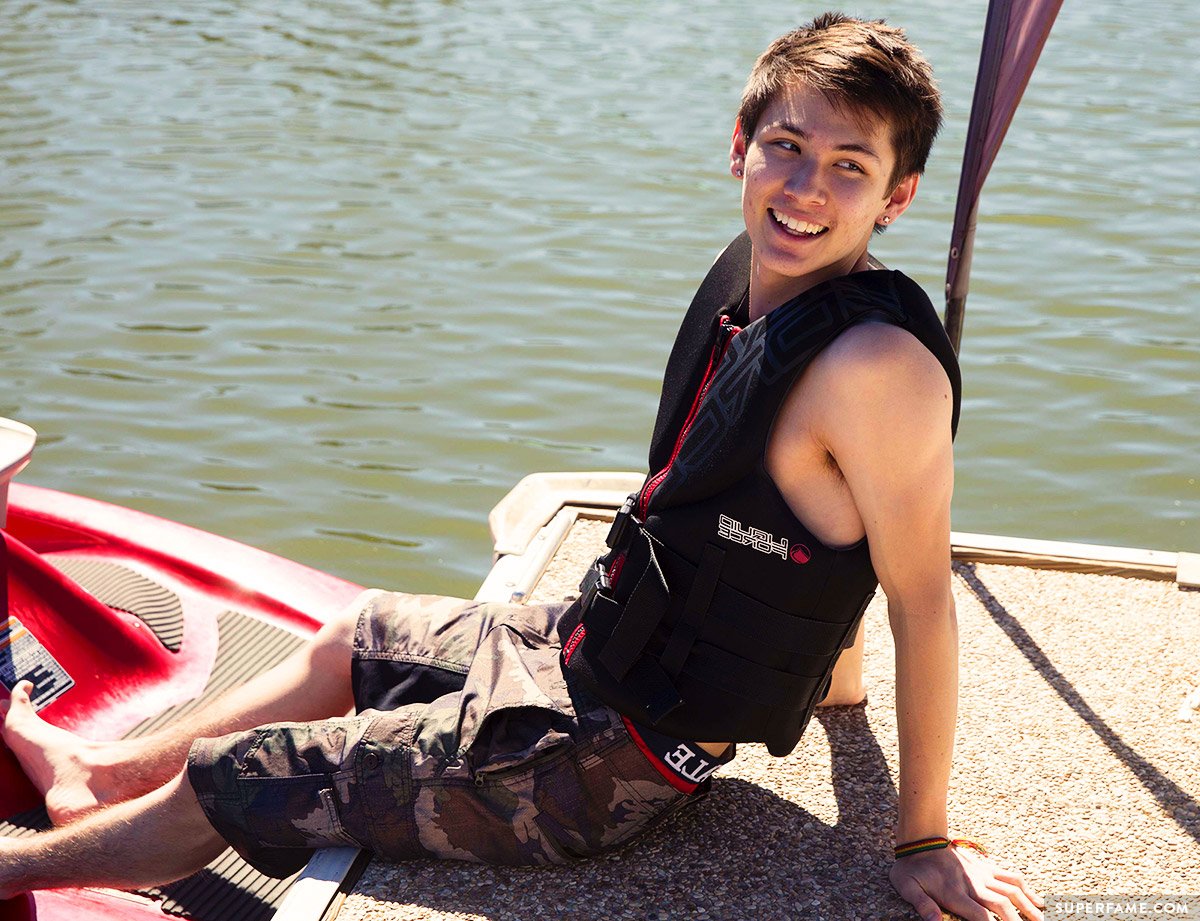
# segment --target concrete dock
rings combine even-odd
[[[1200,898],[1200,592],[1167,579],[1146,579],[957,561],[953,566],[961,649],[959,726],[949,805],[953,833],[982,842],[1001,863],[1020,871],[1042,896],[1191,894]],[[562,919],[911,919],[917,916],[892,890],[888,882],[898,774],[892,643],[882,592],[867,611],[866,704],[820,711],[794,753],[776,760],[760,745],[740,745],[737,759],[718,773],[710,796],[660,829],[603,859],[566,867],[529,870],[422,861],[393,866],[372,861],[337,915],[338,921],[428,921]],[[530,602],[570,597],[581,572],[602,545],[606,522],[587,516],[576,519],[528,598]]]

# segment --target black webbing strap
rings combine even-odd
[[[685,602],[681,619],[672,632],[661,659],[662,667],[670,677],[678,676],[689,653],[700,634],[701,628],[711,606],[712,599],[719,580],[726,552],[716,544],[707,543],[704,548],[693,580]]]
[[[616,514],[606,538],[606,544],[610,549],[623,550],[631,534],[631,529],[638,523],[632,515],[640,492],[635,492],[628,496],[620,509]]]
[[[650,657],[643,655],[636,662],[625,678],[625,683],[645,706],[648,719],[651,725],[657,724],[668,714],[683,704],[683,700],[669,677],[659,664]]]
[[[599,661],[616,679],[623,680],[641,654],[665,613],[669,598],[652,555],[625,605],[619,620],[599,654]]]

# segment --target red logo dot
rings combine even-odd
[[[804,544],[793,544],[789,550],[789,556],[792,561],[799,564],[803,564],[809,562],[811,558],[811,552]]]

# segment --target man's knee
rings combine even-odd
[[[357,629],[361,613],[369,598],[364,595],[345,608],[323,625],[314,637],[310,649],[310,655],[314,664],[328,670],[349,672]]]

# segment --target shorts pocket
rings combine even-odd
[[[310,723],[283,723],[254,730],[253,740],[241,756],[235,787],[243,812],[254,825],[254,831],[265,842],[288,847],[315,847],[359,844],[343,820],[351,814],[346,805],[356,795],[355,760],[371,718],[349,717]]]
[[[264,845],[291,848],[317,848],[333,846],[363,847],[362,843],[343,825],[335,778],[323,774],[275,778],[248,777],[240,779],[238,787],[244,814],[248,817],[252,834]]]
[[[335,792],[332,788],[325,787],[319,791],[319,797],[322,808],[317,832],[325,836],[328,843],[321,846],[340,845],[359,847],[363,846],[359,839],[348,831],[343,824],[340,811]]]
[[[464,753],[476,779],[487,776],[497,777],[526,768],[570,746],[576,721],[559,662],[559,647],[548,645],[544,639],[527,636],[514,626],[502,623],[490,630],[473,661],[461,695],[459,750]]]
[[[637,839],[654,827],[667,815],[687,805],[689,798],[666,783],[646,782],[640,778],[635,759],[646,760],[629,739],[617,741],[599,735],[588,741],[581,741],[573,757],[534,777],[536,821],[544,837],[562,857],[572,860],[596,856]]]

